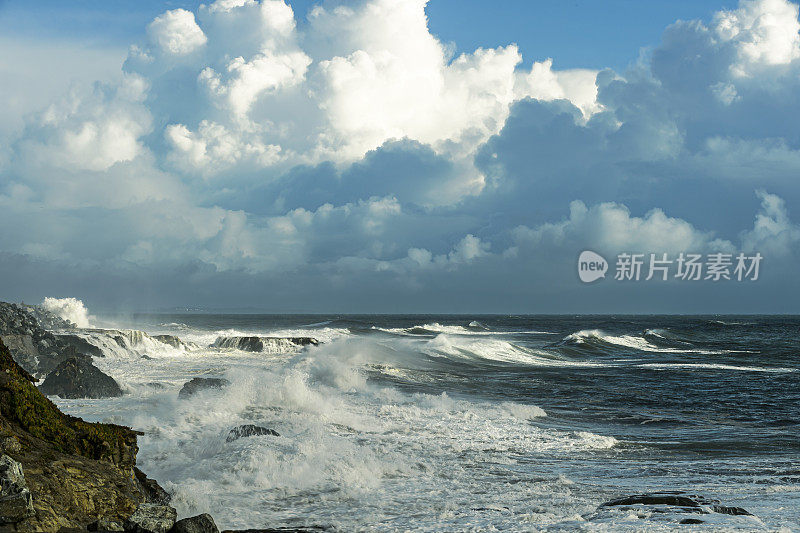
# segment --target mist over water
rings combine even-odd
[[[55,400],[65,411],[90,419],[124,423],[146,433],[140,440],[139,466],[174,494],[173,504],[183,516],[209,511],[223,528],[319,525],[342,530],[515,530],[568,529],[661,530],[676,526],[660,516],[632,517],[627,511],[597,510],[599,504],[615,497],[659,490],[686,490],[746,508],[758,518],[726,516],[708,518],[714,528],[740,530],[800,528],[800,318],[754,317],[301,316],[186,314],[96,318],[95,324],[120,331],[83,330],[82,335],[106,353],[94,363],[124,386],[125,397],[100,400]],[[316,338],[319,346],[268,343],[262,352],[243,352],[232,339],[243,336]],[[177,392],[192,377],[225,377],[231,385],[179,400]],[[276,430],[281,436],[257,436],[225,442],[231,428],[250,423]],[[154,336],[171,335],[181,339],[173,347]]]

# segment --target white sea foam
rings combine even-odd
[[[73,323],[81,328],[86,328],[91,327],[89,314],[87,309],[81,300],[72,297],[64,298],[45,297],[42,306],[46,311],[50,312],[63,319]]]
[[[499,402],[460,399],[444,394],[409,393],[369,383],[364,369],[370,365],[406,365],[414,356],[401,345],[387,345],[368,340],[343,338],[278,359],[245,352],[224,353],[210,349],[167,353],[151,359],[113,358],[95,360],[130,391],[124,398],[104,400],[56,400],[68,411],[91,418],[105,418],[113,411],[113,420],[145,431],[139,455],[140,466],[175,495],[173,502],[182,516],[210,511],[221,527],[260,527],[299,515],[313,517],[315,522],[351,529],[365,523],[385,528],[442,530],[458,526],[479,528],[498,523],[496,513],[510,505],[521,510],[547,504],[548,522],[580,512],[586,505],[573,495],[557,473],[535,485],[516,482],[525,473],[524,463],[542,454],[565,453],[573,454],[615,449],[616,439],[591,433],[559,430],[537,425],[547,414],[538,406],[507,401]],[[189,400],[178,400],[177,391],[184,382],[197,375],[222,375],[231,382],[229,388],[199,392]],[[280,437],[253,437],[225,443],[230,428],[252,422],[279,431]],[[508,491],[487,493],[481,487],[507,479]],[[519,357],[515,350],[490,342],[483,355],[495,349],[511,350],[498,358]],[[508,514],[508,527],[521,519]],[[449,486],[447,499],[442,497],[443,482]],[[359,512],[353,513],[352,500],[359,501]]]

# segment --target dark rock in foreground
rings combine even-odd
[[[178,397],[184,399],[202,390],[211,389],[221,389],[230,383],[229,381],[223,378],[200,378],[198,377],[191,380],[183,385],[183,386],[179,392]]]
[[[220,533],[212,517],[208,514],[202,514],[197,516],[183,519],[178,521],[168,533]]]
[[[166,533],[170,531],[175,524],[177,515],[175,509],[170,506],[146,503],[139,506],[135,512],[125,521],[124,526],[125,532],[132,533]]]
[[[232,442],[240,438],[265,435],[272,436],[280,436],[279,433],[272,429],[250,424],[242,425],[232,429],[227,436],[226,441],[228,443]]]
[[[52,532],[73,529],[85,529],[87,525],[101,517],[111,521],[122,521],[132,514],[144,498],[133,480],[133,472],[137,450],[137,433],[128,428],[111,424],[90,423],[63,413],[33,385],[31,376],[15,363],[5,345],[0,341],[0,441],[6,454],[23,466],[25,482],[31,495],[35,515],[22,519],[13,526],[16,531]]]
[[[50,373],[39,388],[46,395],[56,395],[62,398],[102,398],[122,396],[123,392],[117,382],[94,366],[89,358],[83,357],[73,357],[61,363]]]

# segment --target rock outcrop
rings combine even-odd
[[[53,370],[39,387],[42,392],[48,395],[56,395],[62,398],[102,398],[122,396],[123,392],[118,383],[112,378],[105,374],[92,364],[90,358],[84,357],[73,357],[64,361]]]
[[[75,329],[74,325],[59,318],[41,309],[4,302],[0,302],[0,339],[8,348],[14,359],[24,370],[33,375],[42,376],[46,375],[67,358],[72,357],[81,352],[79,347],[70,348],[70,343],[44,328],[39,322],[40,318],[50,325],[68,329]]]
[[[22,465],[7,455],[1,455],[0,460],[0,525],[17,523],[35,514],[32,501],[32,497],[23,474]]]
[[[63,413],[34,386],[32,376],[17,364],[4,344],[0,340],[0,442],[6,455],[20,464],[35,514],[14,523],[14,530],[44,532],[75,528],[85,529],[87,525],[101,518],[122,522],[132,515],[144,498],[135,480],[134,469],[137,450],[137,432],[125,427],[110,424],[90,423]]]
[[[220,533],[212,517],[208,514],[202,514],[194,517],[187,518],[177,521],[169,533]]]
[[[315,346],[319,344],[319,340],[309,337],[272,337],[250,336],[237,336],[233,337],[218,337],[215,341],[212,346],[216,348],[233,349],[252,352],[279,353],[286,353],[296,351],[306,346],[310,345]]]
[[[223,378],[204,378],[196,377],[185,383],[179,392],[178,397],[184,400],[202,390],[213,389],[221,389],[229,384],[230,382]]]
[[[172,529],[176,522],[177,515],[175,509],[167,505],[162,505],[150,503],[146,503],[139,506],[135,512],[124,522],[124,530],[129,533],[166,533]]]
[[[242,425],[235,428],[231,429],[225,441],[229,443],[244,437],[259,436],[265,435],[270,436],[280,436],[278,432],[272,429],[260,426],[250,424]]]

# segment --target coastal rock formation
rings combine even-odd
[[[169,533],[220,533],[212,517],[208,514],[202,514],[197,516],[184,519],[177,521]]]
[[[95,355],[91,350],[87,351],[71,340],[75,335],[67,334],[64,338],[49,331],[40,324],[39,320],[43,320],[49,325],[64,329],[75,329],[75,325],[65,321],[39,308],[0,302],[0,339],[8,348],[15,361],[30,374],[44,376],[66,359],[80,353]]]
[[[129,533],[166,533],[172,529],[176,522],[177,513],[175,509],[169,506],[150,503],[144,503],[138,507],[134,513],[125,521],[124,530]]]
[[[56,395],[62,398],[95,398],[118,397],[124,393],[117,382],[94,366],[89,358],[83,357],[73,357],[64,361],[50,373],[39,388],[44,393],[48,395]]]
[[[603,503],[601,507],[660,506],[665,506],[681,510],[685,512],[709,513],[711,512],[730,515],[745,516],[752,516],[752,514],[740,507],[721,506],[719,500],[714,500],[680,491],[666,491],[661,492],[630,496],[613,500]]]
[[[7,455],[1,455],[0,460],[0,524],[13,524],[34,515],[34,511],[31,494],[29,490],[22,471],[22,465]]]
[[[197,377],[185,383],[179,392],[178,397],[182,399],[185,399],[202,390],[211,389],[221,389],[230,383],[229,381],[223,378],[201,378]]]
[[[215,341],[212,346],[216,348],[233,349],[252,352],[279,353],[283,353],[292,352],[309,345],[318,346],[319,340],[309,337],[270,337],[248,336],[236,336],[234,337],[218,337]]]
[[[585,517],[589,520],[600,519],[606,519],[615,511],[622,511],[627,516],[638,516],[643,519],[647,518],[667,524],[684,524],[682,525],[713,523],[717,528],[727,524],[734,528],[755,527],[761,524],[751,513],[740,507],[720,505],[720,501],[681,491],[664,491],[651,493],[628,496],[611,500],[600,505],[594,513]]]
[[[57,334],[56,336],[58,340],[60,340],[63,345],[74,348],[76,352],[86,354],[93,357],[105,357],[105,353],[101,349],[84,338],[76,334]]]
[[[177,336],[171,335],[162,334],[160,335],[153,335],[152,338],[162,343],[177,349],[188,350],[196,349],[198,347],[193,343],[184,341]]]
[[[247,437],[264,435],[273,436],[280,436],[278,432],[272,429],[250,424],[242,425],[235,428],[231,429],[225,441],[229,443],[241,438]]]
[[[4,453],[22,466],[25,483],[30,494],[35,515],[23,519],[14,525],[17,531],[47,532],[73,528],[85,529],[87,525],[101,518],[122,522],[130,516],[144,499],[134,477],[138,433],[128,428],[111,424],[90,423],[62,413],[32,383],[33,377],[17,364],[4,344],[0,340],[0,441]]]

